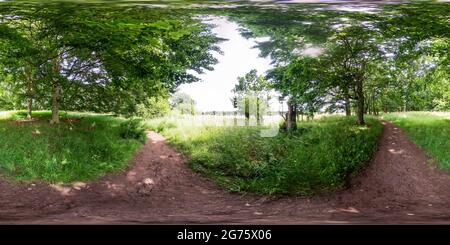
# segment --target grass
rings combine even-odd
[[[172,145],[189,157],[189,165],[195,170],[209,177],[228,190],[234,192],[249,192],[261,194],[308,195],[341,187],[346,184],[348,177],[362,168],[371,157],[376,147],[376,141],[383,128],[377,119],[367,117],[368,126],[356,126],[354,118],[336,117],[329,117],[299,124],[299,131],[289,134],[281,132],[274,137],[260,137],[261,127],[245,127],[196,125],[174,118],[153,120],[147,121],[148,127],[160,132],[168,138]]]
[[[446,171],[450,171],[450,113],[413,112],[409,112],[405,113],[392,113],[383,115],[383,118],[396,124],[406,132],[406,133],[413,142],[418,145],[431,157],[437,160],[439,166]]]
[[[50,117],[50,112],[37,112],[33,114],[35,121],[27,121],[22,119],[26,116],[24,112],[1,113],[8,116],[0,117],[0,174],[21,181],[41,180],[53,183],[81,181],[89,180],[120,169],[124,168],[140,146],[142,141],[132,138],[126,138],[122,137],[124,129],[123,125],[124,119],[104,115],[81,113],[73,113],[61,114],[62,122],[58,125],[51,125],[47,122]]]

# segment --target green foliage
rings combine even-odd
[[[161,117],[167,114],[170,110],[170,106],[168,100],[164,98],[150,97],[152,98],[149,98],[143,103],[136,105],[136,113],[133,115],[140,117],[148,119],[152,118]]]
[[[171,108],[176,112],[183,115],[186,114],[194,115],[196,112],[195,105],[196,103],[194,99],[189,95],[185,93],[181,92],[176,92],[171,96],[170,100]]]
[[[7,86],[0,85],[0,106],[8,109],[25,107],[30,99],[35,109],[48,109],[52,103],[52,87],[55,82],[61,86],[62,93],[59,107],[66,110],[113,112],[123,115],[140,115],[151,116],[156,113],[147,110],[148,99],[154,97],[167,97],[179,84],[199,81],[192,71],[201,72],[212,69],[217,60],[210,51],[220,51],[216,44],[222,40],[211,32],[211,27],[194,17],[198,14],[215,14],[224,15],[239,23],[241,34],[246,37],[270,37],[256,44],[262,55],[273,59],[277,75],[271,77],[273,87],[286,96],[299,110],[312,114],[324,106],[329,111],[342,111],[344,102],[376,115],[379,111],[418,110],[445,110],[449,108],[448,51],[449,45],[448,4],[425,3],[398,5],[379,5],[377,14],[361,11],[342,11],[313,4],[290,4],[281,10],[275,6],[243,5],[235,8],[183,8],[171,1],[166,8],[142,8],[131,3],[126,7],[114,4],[108,5],[68,1],[47,3],[42,2],[36,3],[9,1],[0,3],[0,76]],[[260,81],[255,71],[251,71],[242,81]],[[238,85],[236,92],[245,90],[262,91],[249,83],[249,87]],[[184,113],[193,113],[192,105],[184,104],[180,110]],[[321,51],[316,56],[304,51],[313,48]],[[354,87],[363,87],[364,91],[357,94]]]
[[[238,100],[260,98],[267,87],[274,88],[288,98],[290,113],[294,111],[311,115],[322,109],[333,112],[342,110],[344,102],[347,110],[358,108],[358,115],[405,110],[450,110],[449,60],[450,28],[448,24],[449,4],[400,4],[379,5],[377,14],[361,11],[342,11],[316,4],[264,5],[247,5],[243,3],[235,8],[191,8],[178,5],[156,8],[135,5],[80,3],[69,1],[47,3],[4,1],[0,4],[0,108],[11,110],[25,108],[32,101],[32,109],[48,109],[53,105],[57,108],[76,111],[111,112],[122,115],[150,118],[163,116],[169,108],[165,100],[180,84],[199,81],[192,71],[199,73],[211,69],[217,60],[211,51],[221,52],[216,45],[221,39],[211,32],[211,27],[197,18],[197,14],[215,14],[224,15],[239,23],[241,34],[246,37],[270,37],[256,44],[263,57],[272,57],[274,66],[267,76],[271,84],[253,70],[240,79],[234,90]],[[163,119],[147,122],[147,126],[170,137],[170,141],[189,156],[193,168],[211,177],[232,191],[245,191],[274,194],[305,194],[341,187],[349,175],[361,167],[370,157],[381,127],[375,119],[369,117],[368,126],[359,127],[351,123],[351,118],[331,118],[297,125],[298,130],[269,138],[258,137],[259,128],[180,127],[178,122]],[[143,125],[136,120],[124,121],[102,116],[89,116],[70,121],[71,114],[60,113],[64,123],[53,128],[48,126],[48,113],[34,113],[35,121],[22,120],[25,113],[15,113],[10,120],[0,120],[0,166],[5,174],[20,179],[42,179],[53,182],[87,179],[121,168],[145,137]],[[405,128],[414,140],[448,168],[448,137],[440,135],[449,123],[446,119],[397,118],[387,115]],[[171,99],[171,107],[182,114],[195,114],[195,100],[185,94],[175,93]],[[313,55],[306,52],[312,48],[321,51]]]
[[[67,110],[103,112],[113,112],[124,115],[145,114],[155,115],[154,111],[146,111],[142,106],[153,102],[148,99],[154,97],[167,97],[179,84],[198,81],[198,77],[186,71],[193,70],[200,74],[205,70],[210,70],[217,61],[209,51],[220,51],[215,44],[220,40],[212,34],[209,26],[194,18],[189,10],[141,8],[137,6],[124,7],[113,4],[107,6],[87,3],[66,2],[44,3],[1,2],[0,13],[2,19],[0,23],[0,68],[14,78],[9,80],[9,86],[14,88],[17,97],[15,103],[24,106],[27,99],[33,99],[35,108],[49,109],[50,105]],[[58,100],[51,100],[56,93],[54,87],[59,86],[62,92]],[[15,16],[15,18],[6,18],[2,16]]]
[[[239,112],[249,118],[250,115],[255,116],[260,121],[261,117],[266,111],[268,107],[268,100],[270,99],[268,91],[270,90],[269,84],[266,79],[262,75],[258,75],[256,69],[252,69],[242,77],[238,77],[238,82],[235,86],[232,91],[235,95],[232,99],[233,106],[236,106]],[[236,101],[237,105],[233,105]]]
[[[155,124],[151,124],[153,123],[147,124],[147,126],[148,128],[159,133],[164,132],[162,131],[173,129],[171,128],[175,128],[178,126],[174,123],[176,122],[165,121],[167,120],[162,120]]]
[[[61,113],[62,122],[56,126],[50,126],[49,122],[50,112],[34,112],[35,121],[21,121],[27,113],[21,112],[7,118],[0,119],[0,170],[2,175],[13,179],[26,181],[41,180],[53,183],[63,182],[86,181],[126,167],[129,161],[141,145],[139,141],[132,139],[125,139],[121,137],[120,125],[123,119],[102,115],[79,113]]]
[[[238,83],[237,83],[232,91],[233,92],[237,94],[246,94],[250,93],[254,94],[258,94],[268,89],[268,84],[264,77],[262,75],[258,75],[256,69],[252,69],[242,77],[238,77]]]
[[[375,119],[369,118],[366,126],[356,126],[353,118],[331,117],[315,121],[300,123],[297,131],[288,134],[281,133],[271,138],[264,138],[259,135],[261,128],[257,127],[186,127],[169,128],[161,131],[175,147],[187,155],[190,160],[190,165],[193,169],[210,177],[230,191],[237,192],[249,192],[276,195],[280,194],[307,195],[342,187],[350,175],[361,169],[370,158],[376,147],[376,141],[382,130],[381,124]]]
[[[119,127],[119,134],[122,138],[127,139],[134,139],[140,141],[141,143],[145,143],[146,141],[146,136],[145,129],[143,126],[142,120],[140,119],[128,119],[120,124]]]
[[[9,82],[10,82],[11,77],[9,76],[2,76],[0,73],[0,110],[11,110],[15,109],[19,100],[17,94],[15,94],[12,90]]]
[[[322,78],[324,71],[322,70],[324,66],[317,59],[310,57],[297,57],[299,58],[292,59],[290,63],[286,65],[280,65],[268,71],[267,77],[271,82],[271,86],[281,93],[284,96],[288,96],[291,103],[296,103],[298,111],[304,114],[313,114],[317,112],[320,107],[324,105],[323,96],[326,92],[325,89],[327,85],[325,81]]]
[[[449,58],[448,54],[450,29],[448,21],[449,4],[423,3],[395,5],[377,5],[377,14],[363,11],[337,11],[332,8],[310,4],[291,4],[281,10],[275,7],[247,6],[230,10],[217,10],[242,25],[241,33],[244,37],[255,38],[269,38],[256,43],[263,57],[272,57],[275,67],[268,76],[274,88],[289,98],[289,102],[299,108],[301,112],[315,113],[319,108],[324,107],[329,111],[342,111],[348,103],[353,111],[358,106],[358,114],[362,116],[362,111],[376,115],[380,111],[419,110],[444,110],[448,109],[449,93],[448,75]],[[308,54],[307,50],[313,48],[321,51],[316,54]],[[358,87],[364,90],[358,92]]]
[[[421,147],[429,156],[434,158],[442,169],[450,172],[450,113],[411,112],[406,113],[391,113],[383,115],[384,118],[398,125],[405,131],[412,141]]]

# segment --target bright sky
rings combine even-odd
[[[181,85],[179,90],[192,96],[196,102],[196,108],[200,111],[232,111],[233,109],[230,99],[233,95],[231,91],[237,82],[237,77],[244,75],[252,69],[257,69],[258,74],[264,74],[267,70],[271,68],[271,60],[268,58],[263,58],[259,57],[259,50],[251,47],[255,46],[257,40],[253,39],[246,39],[240,35],[238,30],[239,26],[235,23],[229,21],[223,17],[214,17],[209,20],[204,22],[216,24],[216,27],[212,30],[217,36],[228,40],[218,45],[225,54],[215,54],[216,58],[218,59],[219,63],[215,65],[213,71],[208,71],[197,76],[203,81],[194,83]]]

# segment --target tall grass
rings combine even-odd
[[[299,128],[295,133],[280,133],[274,137],[260,137],[260,131],[265,127],[199,126],[186,127],[182,120],[168,119],[151,120],[147,122],[149,127],[160,132],[167,137],[174,146],[188,156],[190,166],[195,170],[209,177],[230,191],[237,192],[250,192],[264,194],[278,194],[309,195],[316,192],[325,191],[343,186],[350,175],[361,169],[370,158],[376,147],[376,141],[382,130],[381,124],[374,118],[367,118],[368,126],[355,126],[355,118],[335,117],[328,117],[323,119],[300,123]]]
[[[81,113],[74,113],[62,114],[62,122],[58,125],[51,125],[47,122],[50,116],[50,112],[34,112],[35,121],[27,121],[21,120],[25,115],[24,111],[10,114],[7,118],[0,119],[0,174],[19,180],[42,180],[50,182],[61,182],[84,181],[124,168],[141,144],[137,139],[121,137],[123,119],[104,115]]]
[[[392,113],[383,115],[383,118],[396,124],[405,131],[412,141],[421,147],[429,156],[434,158],[442,169],[450,171],[450,113],[420,112],[409,112],[405,113]]]

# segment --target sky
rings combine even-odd
[[[240,35],[238,30],[239,26],[236,23],[228,21],[225,17],[213,17],[205,22],[212,23],[217,26],[212,31],[219,37],[224,38],[229,40],[221,43],[219,45],[224,54],[222,55],[214,53],[219,62],[214,66],[214,70],[205,72],[204,74],[196,75],[203,81],[189,84],[183,84],[179,87],[179,91],[189,94],[196,102],[196,109],[200,111],[234,111],[231,100],[233,96],[232,90],[237,82],[237,77],[244,75],[252,69],[256,69],[262,76],[267,70],[271,68],[271,62],[270,58],[260,58],[258,48],[253,48],[260,39],[246,39]],[[278,109],[275,100],[272,104],[272,109]]]

